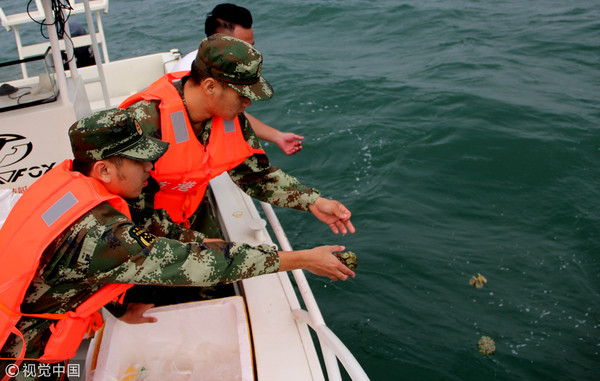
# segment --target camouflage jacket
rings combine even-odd
[[[254,198],[277,206],[304,210],[308,210],[308,206],[313,203],[320,195],[318,190],[304,186],[294,177],[271,165],[267,156],[263,154],[255,154],[228,172],[232,179],[245,193]],[[159,101],[138,101],[127,108],[135,115],[136,119],[146,134],[161,139]],[[243,114],[239,116],[245,139],[251,147],[260,149],[261,145],[250,124]],[[212,119],[205,121],[200,131],[195,131],[198,139],[203,145],[207,144],[211,129]],[[185,77],[174,83],[175,87],[186,104],[183,95],[183,84],[189,77]]]
[[[275,248],[267,245],[255,247],[231,242],[201,243],[204,237],[200,234],[171,222],[164,210],[157,210],[141,225],[137,225],[107,203],[102,203],[81,217],[48,246],[41,258],[37,275],[30,285],[21,309],[23,313],[33,314],[46,313],[63,313],[72,310],[106,283],[120,283],[144,285],[174,285],[207,286],[222,282],[231,282],[245,278],[279,271],[279,258]],[[38,358],[49,336],[50,319],[22,318],[16,327],[22,332],[27,343],[26,358]],[[2,349],[2,357],[14,357],[18,354],[22,345],[21,340],[12,335]]]

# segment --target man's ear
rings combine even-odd
[[[206,94],[211,95],[213,95],[215,91],[217,86],[217,82],[214,78],[210,77],[205,79],[204,79],[201,84]]]
[[[108,184],[113,180],[111,175],[113,168],[110,167],[107,162],[103,160],[100,160],[95,162],[92,166],[90,173],[90,177],[92,177],[100,181],[105,184]]]

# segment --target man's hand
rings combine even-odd
[[[279,135],[279,137],[274,141],[282,151],[288,155],[292,155],[298,152],[302,149],[302,141],[305,137],[289,132],[284,132]]]
[[[119,319],[124,322],[130,324],[153,323],[157,321],[157,318],[149,316],[147,317],[143,316],[146,311],[154,306],[154,304],[135,303],[128,304],[126,313]]]
[[[309,271],[317,275],[327,277],[334,281],[338,280],[347,280],[349,276],[351,277],[355,277],[355,273],[339,261],[333,253],[342,251],[346,248],[344,246],[322,246],[307,250],[307,258],[310,262],[304,267]]]
[[[247,119],[258,138],[264,140],[275,143],[282,151],[288,155],[292,155],[298,152],[302,149],[301,141],[305,138],[304,137],[293,133],[280,131],[266,124],[250,114],[246,112],[245,114]]]
[[[351,213],[343,204],[338,201],[319,197],[313,204],[309,205],[309,210],[314,214],[316,218],[330,226],[331,230],[337,235],[340,231],[345,235],[349,232],[354,233],[355,229],[350,220]]]
[[[305,269],[317,275],[329,278],[334,281],[341,280],[345,281],[350,277],[354,277],[355,273],[342,263],[333,253],[344,251],[345,246],[331,245],[329,246],[322,246],[307,250],[291,251],[282,251],[278,252],[280,259],[280,271],[288,271],[296,269]]]

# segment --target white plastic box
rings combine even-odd
[[[156,317],[159,322],[133,325],[124,323],[111,316],[107,320],[102,336],[94,340],[100,341],[96,361],[93,360],[96,344],[90,345],[87,362],[96,364],[95,368],[89,371],[87,380],[104,381],[138,380],[149,381],[224,380],[238,380],[245,381],[254,379],[252,354],[248,323],[243,299],[240,295],[226,298],[174,305],[150,309],[145,315]]]

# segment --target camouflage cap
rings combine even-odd
[[[123,109],[110,109],[95,113],[83,118],[71,126],[69,130],[72,151],[75,159],[84,162],[90,162],[104,159],[113,156],[120,156],[139,161],[155,161],[165,153],[169,145],[168,143],[145,135],[133,115]]]
[[[234,37],[223,34],[215,34],[204,39],[200,44],[195,62],[199,70],[214,78],[224,82],[243,95],[253,100],[261,101],[271,99],[273,95],[273,88],[261,75],[261,68],[263,59],[261,53],[250,44]]]

